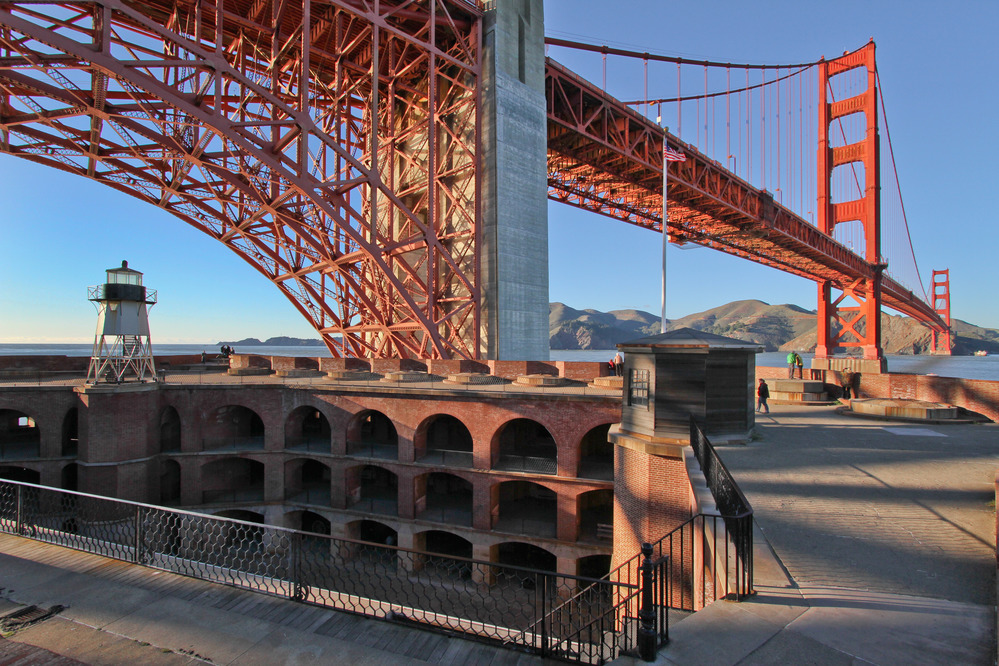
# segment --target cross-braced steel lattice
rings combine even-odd
[[[470,0],[175,0],[71,2],[0,1],[0,151],[91,178],[167,210],[230,248],[272,281],[319,331],[333,356],[404,357],[479,357],[481,346],[477,241],[479,97],[481,10]]]

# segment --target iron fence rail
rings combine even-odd
[[[431,630],[461,634],[469,638],[497,642],[561,660],[599,665],[636,649],[638,581],[596,579],[401,548],[102,497],[0,479],[0,531],[187,576],[380,619],[405,620]]]

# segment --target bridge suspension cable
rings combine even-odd
[[[547,46],[600,54],[601,73],[602,88],[644,116],[721,165],[742,180],[773,195],[774,202],[814,226],[818,221],[818,187],[815,154],[819,140],[819,64],[826,60],[784,64],[735,63],[687,58],[547,37]],[[881,181],[881,242],[876,263],[885,266],[885,273],[926,303],[930,302],[916,264],[882,100],[878,94],[878,115],[887,137],[887,159],[880,160]],[[867,181],[862,160],[834,166],[830,180],[831,204],[846,203],[864,199]],[[856,112],[836,117],[829,129],[829,149],[851,150],[870,130],[864,113]],[[850,100],[865,92],[868,85],[867,74],[861,67],[838,72],[829,78],[828,98],[833,102]],[[866,235],[861,221],[835,223],[831,236],[860,257],[867,256]],[[641,62],[642,71],[607,78],[607,57]],[[640,97],[630,94],[639,75],[641,79]]]

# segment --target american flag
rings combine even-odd
[[[686,162],[686,157],[684,154],[673,149],[664,143],[664,161],[669,162]]]

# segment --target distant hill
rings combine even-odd
[[[323,346],[324,343],[318,339],[305,339],[283,336],[269,338],[264,341],[254,338],[247,338],[237,341],[218,341],[217,346],[228,345],[238,350],[239,347],[266,346]]]
[[[667,322],[667,330],[685,327],[760,344],[768,351],[813,351],[816,345],[816,313],[792,304],[773,305],[757,300],[742,300]],[[550,348],[555,349],[613,349],[617,344],[660,332],[659,317],[646,312],[635,310],[620,310],[606,313],[591,309],[577,310],[562,303],[550,303]],[[882,343],[887,354],[918,354],[927,352],[930,345],[930,333],[928,329],[910,318],[882,313]],[[999,331],[975,326],[959,320],[952,320],[952,326],[955,336],[954,354],[969,354],[979,349],[999,354]]]

